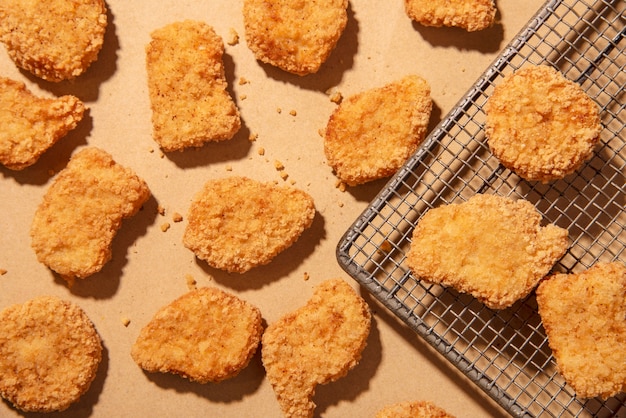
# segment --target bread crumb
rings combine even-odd
[[[258,138],[258,134],[256,133],[250,133],[250,134],[248,138],[250,142],[253,142],[257,140]]]
[[[308,272],[304,272],[304,281],[308,281],[310,277],[309,273]]]
[[[291,109],[293,110],[290,110],[289,114],[292,116],[296,116],[297,115],[297,111],[295,109]]]
[[[249,80],[248,80],[244,77],[240,77],[238,83],[240,85],[242,85],[249,84]]]
[[[340,104],[342,102],[343,98],[342,94],[339,92],[335,92],[330,95],[330,101],[336,104]]]
[[[282,113],[282,110],[279,106],[276,110],[278,114]]]
[[[186,274],[185,277],[186,283],[189,290],[195,290],[197,287],[197,283],[195,279],[191,274]]]
[[[392,246],[390,242],[389,241],[385,239],[380,245],[379,247],[379,251],[381,252],[388,253],[392,248]]]
[[[279,160],[275,160],[274,165],[277,171],[281,171],[284,170],[285,167],[284,166]]]
[[[340,208],[344,206],[344,203],[342,202],[338,202],[338,205]]]
[[[128,327],[131,321],[130,320],[128,317],[122,317],[121,320],[122,324],[126,327]]]
[[[242,101],[247,99],[247,95],[243,94],[239,96]]]
[[[170,227],[170,224],[167,222],[166,222],[162,224],[161,227],[162,232],[166,232]]]
[[[239,42],[239,35],[235,29],[234,28],[230,28],[229,31],[229,36],[227,40],[227,44],[233,46],[238,44]]]
[[[265,149],[262,147],[260,147],[257,152],[259,153],[257,154],[261,156],[265,155]]]
[[[286,179],[290,176],[284,171],[282,171],[281,170],[280,175],[283,180],[288,180]]]
[[[0,276],[3,275],[7,274],[7,270],[5,269],[1,269],[0,267]]]
[[[162,216],[166,215],[165,214],[165,207],[160,204],[157,207],[157,213]]]
[[[291,185],[295,185],[296,184],[296,180],[295,179],[291,179],[290,182]]]
[[[346,184],[340,180],[337,180],[335,187],[341,191],[341,192],[345,192],[346,188]]]
[[[181,222],[183,220],[183,216],[179,213],[178,212],[174,212],[172,216],[173,223],[174,222]]]
[[[233,170],[232,166],[231,165],[227,165],[225,168],[226,171],[230,171],[229,172]]]

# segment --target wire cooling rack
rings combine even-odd
[[[510,413],[519,417],[626,417],[626,393],[607,400],[577,398],[558,372],[538,313],[534,294],[503,311],[491,311],[471,297],[440,286],[424,283],[411,274],[404,262],[417,220],[429,209],[444,204],[466,200],[476,193],[490,193],[530,200],[543,215],[545,220],[569,230],[570,248],[554,268],[559,272],[578,272],[600,261],[624,261],[626,244],[626,187],[626,122],[625,101],[626,25],[624,0],[549,0],[489,67],[470,90],[427,138],[422,147],[389,182],[344,235],[337,248],[337,258],[342,268]],[[498,163],[485,143],[483,106],[501,77],[527,64],[549,64],[579,84],[600,107],[603,130],[600,143],[593,157],[575,173],[562,180],[545,184],[524,181]]]

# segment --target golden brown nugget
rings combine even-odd
[[[567,79],[554,68],[544,65],[524,67],[511,74],[507,75],[495,89],[485,105],[486,121],[485,130],[488,144],[492,152],[504,166],[526,180],[546,182],[562,178],[578,169],[591,156],[596,145],[602,128],[597,104],[586,95],[579,85]]]
[[[415,401],[411,402],[407,401],[384,407],[384,408],[377,412],[375,418],[455,418],[443,409],[431,402],[425,401]]]
[[[24,83],[0,77],[0,163],[10,169],[15,170],[21,170],[34,164],[40,157],[44,153],[78,124],[82,120],[85,109],[84,103],[76,97],[68,95],[53,99],[37,97],[28,90]]]
[[[101,270],[105,263],[110,260],[112,240],[120,227],[123,219],[133,216],[149,198],[150,192],[146,183],[131,170],[117,164],[107,152],[94,147],[84,149],[73,156],[65,169],[60,172],[49,188],[35,213],[30,232],[32,240],[31,244],[40,262],[59,274],[71,283],[74,278],[84,278]]]
[[[131,356],[142,369],[151,372],[174,373],[199,383],[216,382],[233,377],[246,367],[256,351],[260,341],[262,332],[262,318],[259,309],[247,302],[231,294],[215,288],[206,287],[193,290],[160,309],[151,320],[141,331],[131,350]]]
[[[233,100],[227,91],[227,84],[223,62],[224,43],[211,26],[199,21],[186,20],[181,22],[176,22],[154,31],[151,35],[151,41],[146,48],[146,59],[149,93],[152,112],[153,135],[156,142],[167,152],[193,147],[200,147],[210,141],[221,141],[231,139],[241,127],[240,114]]]
[[[305,305],[268,326],[262,337],[262,359],[267,375],[284,415],[292,418],[313,416],[315,404],[312,400],[317,386],[335,381],[344,376],[358,364],[369,334],[371,323],[371,314],[367,304],[346,282],[340,279],[329,279],[317,286],[312,297]]]
[[[56,82],[73,79],[83,73],[97,58],[103,44],[107,23],[106,7],[104,0],[53,0],[41,1],[19,0],[1,0],[0,5],[0,41],[5,44],[9,55],[17,66],[47,81]]]
[[[334,170],[337,177],[349,185],[357,185],[389,176],[395,173],[417,149],[426,135],[432,107],[429,84],[417,75],[410,75],[390,84],[354,95],[344,100],[330,117],[324,135],[324,151],[329,164]]]
[[[529,294],[550,271],[554,265],[564,254],[568,246],[568,231],[552,224],[541,226],[542,216],[530,202],[492,195],[478,194],[463,203],[446,205],[431,209],[419,220],[413,233],[411,245],[406,261],[411,270],[422,280],[451,287],[461,292],[471,294],[491,309],[503,309]]]
[[[230,177],[225,179],[210,180],[196,195],[192,203],[187,217],[188,221],[183,238],[184,245],[212,267],[231,272],[243,273],[254,267],[269,263],[274,257],[292,245],[306,229],[310,227],[315,215],[314,201],[306,192],[290,187],[280,187],[272,183],[264,183],[244,177]]]
[[[425,26],[442,27],[440,26],[457,27],[467,30],[469,32],[482,30],[491,27],[494,23],[496,12],[496,7],[493,0],[405,0],[405,10],[408,16],[413,20]]]
[[[347,24],[347,0],[244,0],[243,15],[247,45],[258,60],[277,67],[285,71],[302,76],[317,72],[335,47]]]
[[[583,398],[600,397],[605,399],[626,391],[626,266],[618,262],[596,264],[587,270],[576,274],[554,274],[539,284],[536,293],[539,312],[559,371],[575,391],[577,396]]]
[[[0,395],[19,409],[28,412],[49,412],[65,410],[88,390],[97,373],[98,366],[102,358],[102,349],[100,337],[84,311],[75,304],[50,296],[40,296],[24,303],[10,306],[0,312]]]

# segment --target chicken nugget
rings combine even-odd
[[[104,0],[53,0],[41,1],[19,0],[1,0],[0,5],[0,41],[5,44],[9,55],[17,66],[47,81],[56,82],[73,79],[82,74],[96,59],[103,45],[107,22],[106,8]]]
[[[484,107],[486,118],[485,131],[489,147],[496,158],[507,168],[526,180],[546,182],[562,178],[578,169],[591,156],[598,141],[602,128],[597,104],[586,95],[579,85],[567,79],[555,69],[546,65],[524,67],[506,76],[494,90]]]
[[[302,307],[286,315],[274,323],[268,326],[262,337],[262,359],[267,375],[284,415],[292,418],[313,416],[315,405],[313,399],[317,385],[333,382],[344,376],[357,365],[365,348],[371,325],[371,315],[368,305],[346,282],[340,279],[329,279],[317,286],[311,299]]]
[[[104,264],[110,260],[112,240],[121,226],[122,219],[133,216],[149,198],[150,192],[146,183],[131,170],[117,164],[107,152],[94,147],[88,147],[73,156],[65,169],[61,171],[47,191],[35,213],[30,232],[32,240],[31,244],[40,262],[59,274],[71,284],[74,278],[84,278],[101,270]]]
[[[160,309],[151,320],[141,331],[131,350],[132,359],[143,369],[149,372],[174,373],[199,383],[218,382],[235,376],[246,367],[257,349],[263,331],[261,314],[258,308],[234,295],[215,288],[206,287],[192,290]]]
[[[21,170],[34,164],[38,158],[71,130],[82,120],[85,109],[83,102],[74,96],[68,95],[54,99],[40,98],[31,93],[26,87],[24,83],[0,77],[0,163],[12,170]]]
[[[541,282],[536,292],[539,313],[559,371],[580,398],[600,397],[605,399],[626,391],[626,266],[618,262],[596,264],[587,270],[576,274],[554,274]]]
[[[19,409],[28,412],[49,412],[65,410],[88,390],[97,373],[98,366],[102,358],[102,349],[100,337],[84,311],[75,304],[50,296],[41,296],[20,304],[11,305],[0,312],[0,395]]]
[[[231,272],[243,273],[257,266],[267,264],[278,254],[293,244],[306,229],[310,227],[315,215],[315,209],[312,197],[305,192],[291,187],[280,187],[270,183],[264,183],[244,177],[231,177],[208,181],[201,191],[197,193],[187,215],[188,222],[183,237],[184,245],[212,267]]]
[[[417,149],[423,140],[427,131],[432,105],[429,85],[423,78],[411,74],[398,81],[351,96],[342,102],[330,117],[324,135],[324,149],[327,160],[339,179],[352,186],[387,177],[395,173]]]
[[[241,126],[240,113],[228,92],[223,61],[224,43],[211,26],[199,21],[186,20],[173,23],[152,32],[150,42],[146,48],[146,61],[149,91],[152,113],[153,137],[162,149],[167,152],[193,147],[200,147],[210,141],[221,141],[231,139],[239,130]]]
[[[477,194],[465,202],[441,206],[427,211],[416,225],[406,260],[408,266],[420,278],[428,282],[445,285],[472,295],[491,309],[503,309],[529,294],[550,271],[554,265],[564,254],[568,246],[568,231],[553,224],[541,226],[541,215],[530,202],[493,195]]]
[[[431,402],[425,401],[415,401],[411,402],[407,401],[387,406],[377,412],[375,418],[454,418],[454,417],[438,406]]]
[[[243,15],[247,45],[258,60],[277,67],[285,71],[302,76],[317,72],[334,49],[347,24],[348,0],[243,0]]]
[[[482,30],[491,27],[495,21],[496,7],[493,0],[405,0],[405,10],[408,16],[413,20],[425,26],[442,27],[440,26],[457,27],[467,30],[469,32]]]

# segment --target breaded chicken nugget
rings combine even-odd
[[[495,89],[485,105],[486,120],[485,131],[490,149],[503,165],[526,180],[546,182],[563,178],[580,167],[584,161],[590,158],[594,148],[598,142],[601,129],[598,106],[576,83],[568,80],[554,68],[544,65],[524,67],[511,74],[507,75]]]
[[[268,326],[262,337],[262,360],[268,377],[284,415],[292,418],[313,416],[315,404],[312,400],[317,385],[335,381],[343,376],[358,364],[369,334],[371,323],[371,314],[367,304],[347,283],[340,279],[329,279],[317,286],[312,297],[305,305]]]
[[[107,23],[106,7],[103,0],[53,0],[41,1],[19,0],[1,0],[0,5],[0,41],[5,44],[9,55],[17,66],[47,81],[56,82],[72,79],[82,74],[96,59],[102,47]]]
[[[107,152],[94,147],[88,147],[74,155],[65,169],[60,172],[46,193],[34,216],[30,233],[32,240],[31,244],[39,261],[58,273],[71,283],[74,278],[84,278],[99,271],[111,257],[111,246],[113,238],[121,225],[122,219],[133,216],[150,196],[150,192],[145,182],[130,169],[118,165]]]
[[[0,395],[19,409],[29,412],[49,412],[65,410],[88,390],[95,377],[102,355],[101,340],[93,325],[83,310],[74,304],[51,296],[41,296],[23,303],[10,306],[0,312]]]
[[[233,377],[246,367],[256,351],[260,341],[262,332],[262,318],[259,309],[234,295],[215,288],[206,287],[193,290],[160,309],[151,320],[141,331],[131,350],[132,359],[143,369],[150,372],[174,373],[199,383],[216,382]]]
[[[278,254],[293,244],[307,228],[311,226],[315,213],[314,200],[305,192],[294,188],[277,186],[271,183],[264,183],[244,177],[230,177],[222,179],[208,181],[200,192],[196,194],[188,213],[188,224],[185,230],[183,239],[184,245],[212,267],[231,272],[243,273],[257,266],[267,264]]]
[[[146,61],[154,138],[164,151],[173,151],[191,147],[200,147],[208,142],[231,139],[241,127],[240,114],[233,100],[227,91],[227,84],[223,62],[224,43],[211,26],[199,21],[186,20],[181,22],[176,22],[154,31],[151,35],[151,41],[146,48]]]
[[[351,186],[390,176],[396,172],[417,149],[426,135],[432,107],[429,84],[423,79],[413,74],[387,85],[362,92],[344,100],[330,117],[324,135],[324,149],[327,160],[339,179]]]
[[[85,109],[83,102],[74,96],[68,95],[54,99],[40,98],[31,93],[23,83],[6,78],[0,77],[0,163],[12,170],[21,170],[35,163],[40,156],[71,130],[75,128],[82,119]]]
[[[493,0],[405,0],[405,10],[408,16],[415,21],[425,26],[442,27],[440,26],[458,27],[471,32],[486,29],[493,25],[496,13],[496,7]]]
[[[554,274],[539,284],[536,293],[539,312],[559,371],[575,391],[577,396],[584,398],[600,397],[605,399],[626,391],[626,266],[618,262],[596,264],[587,270],[577,274]]]
[[[568,230],[549,224],[541,227],[541,215],[530,202],[492,195],[477,194],[464,203],[446,205],[431,209],[419,220],[413,233],[411,245],[406,261],[411,270],[423,280],[452,287],[461,292],[471,294],[491,309],[503,309],[529,294],[550,271],[559,258],[563,256],[568,247]]]
[[[258,60],[277,67],[285,71],[302,76],[317,72],[335,47],[347,24],[347,0],[244,0],[243,15],[247,45]]]
[[[438,406],[431,402],[425,401],[417,401],[409,402],[407,401],[384,407],[384,408],[377,412],[375,418],[454,418],[454,417]]]

